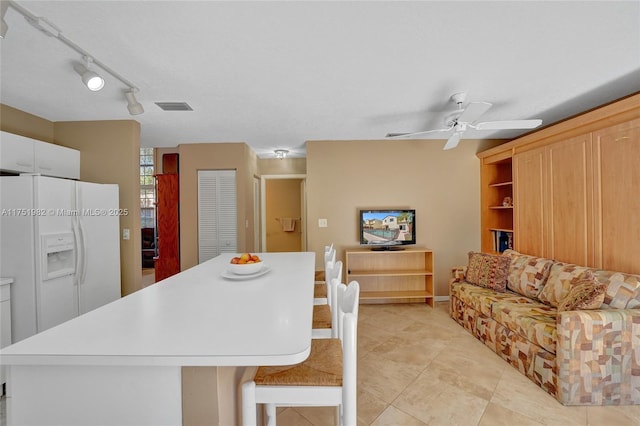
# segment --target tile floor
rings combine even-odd
[[[358,425],[393,425],[410,426],[433,425],[471,425],[512,426],[545,425],[640,426],[640,406],[602,407],[564,407],[474,338],[448,317],[448,303],[438,303],[434,309],[419,304],[403,305],[361,305],[358,334]],[[333,425],[333,408],[280,408],[278,414],[278,426],[316,426]],[[0,425],[5,426],[5,402],[3,397],[0,406]]]
[[[358,334],[358,425],[388,425],[416,426],[421,425],[523,425],[600,425],[605,426],[640,425],[640,406],[604,407],[566,407],[562,405],[474,338],[448,316],[448,303],[438,303],[434,309],[419,304],[403,305],[361,305]],[[316,426],[333,425],[333,408],[279,408],[277,421],[279,426]]]

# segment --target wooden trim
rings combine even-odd
[[[525,135],[506,143],[477,154],[477,157],[488,163],[495,162],[496,158],[530,150],[557,140],[564,139],[631,120],[640,117],[640,92],[566,119]],[[487,161],[493,158],[494,161]]]

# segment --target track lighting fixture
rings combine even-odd
[[[134,91],[133,89],[125,92],[125,96],[127,101],[127,107],[131,115],[135,115],[142,114],[144,110],[143,106],[139,103],[135,97]]]
[[[95,72],[90,70],[90,65],[94,60],[88,56],[84,56],[85,65],[78,63],[74,64],[74,69],[81,77],[83,82],[89,90],[94,91],[98,91],[103,88],[105,83],[103,78]]]
[[[277,158],[282,159],[286,158],[289,152],[288,150],[284,149],[278,149],[274,150],[276,157]]]
[[[127,101],[127,107],[131,115],[137,115],[143,113],[144,109],[133,94],[139,91],[135,84],[134,84],[100,61],[88,52],[63,35],[61,30],[46,18],[37,16],[16,2],[9,0],[0,0],[1,7],[0,38],[3,38],[8,30],[8,26],[4,20],[4,17],[8,7],[12,7],[15,11],[24,16],[28,23],[43,33],[58,40],[82,56],[85,64],[75,63],[73,67],[76,72],[81,75],[83,83],[92,91],[98,91],[104,87],[105,82],[103,78],[94,71],[90,70],[92,64],[98,67],[118,80],[126,86],[125,97]]]

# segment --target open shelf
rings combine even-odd
[[[396,299],[433,299],[433,294],[426,291],[419,291],[366,291],[360,293],[360,300],[373,300]]]
[[[347,249],[345,262],[347,281],[355,280],[359,282],[361,287],[360,300],[380,303],[386,301],[396,303],[402,302],[407,303],[424,302],[430,306],[434,304],[433,252],[428,249],[411,247],[398,251],[373,251],[367,248],[359,248]]]

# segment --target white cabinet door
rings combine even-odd
[[[0,169],[13,172],[34,172],[34,140],[29,138],[2,131],[0,139]]]
[[[35,167],[35,172],[50,176],[74,179],[79,179],[80,175],[80,151],[73,149],[45,142],[35,141],[34,145]]]

